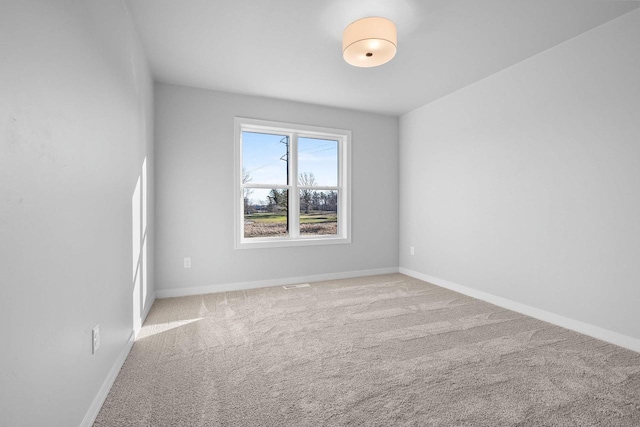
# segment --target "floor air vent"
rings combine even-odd
[[[285,289],[294,289],[299,288],[310,287],[310,284],[306,283],[306,284],[285,285],[282,287]]]

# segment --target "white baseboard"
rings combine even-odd
[[[98,392],[80,425],[82,427],[88,427],[92,426],[114,382],[129,353],[133,346],[136,337],[139,331],[132,331],[130,336],[125,346],[119,355]],[[141,324],[145,324],[144,323],[156,298],[155,292],[148,301],[141,318]]]
[[[569,329],[640,353],[640,339],[635,338],[556,314],[487,293],[408,269],[400,267],[398,272],[447,289],[526,315],[564,328]]]
[[[259,281],[228,283],[197,287],[174,288],[170,289],[156,290],[156,298],[167,298],[220,292],[242,290],[286,285],[293,284],[360,277],[394,273],[398,272],[398,267],[385,268],[345,272],[285,278]]]
[[[131,349],[135,340],[133,330],[125,346],[119,355],[108,374],[82,421],[79,427],[91,427],[93,424],[116,378]]]

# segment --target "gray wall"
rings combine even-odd
[[[398,118],[298,103],[163,84],[155,84],[157,185],[156,202],[157,220],[156,273],[158,290],[193,287],[393,267],[398,266]],[[234,156],[234,116],[347,129],[352,130],[352,244],[307,247],[234,250],[233,168]],[[183,257],[192,257],[192,269],[183,269]]]
[[[640,339],[640,16],[640,11],[634,11],[404,116],[400,120],[400,267],[422,273]],[[409,254],[409,246],[415,246],[415,257]]]
[[[78,426],[130,337],[133,328],[132,197],[146,155],[152,177],[153,88],[148,68],[126,11],[121,1],[15,0],[0,4],[0,343],[0,426]],[[103,344],[96,355],[91,355],[91,328],[100,323]],[[153,293],[153,278],[147,277],[149,298]],[[152,219],[149,208],[149,230]]]

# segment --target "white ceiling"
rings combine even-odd
[[[157,81],[395,115],[400,115],[448,94],[639,7],[639,1],[552,0],[227,0],[126,0]],[[351,21],[368,16],[384,16],[395,22],[398,29],[398,53],[391,62],[377,68],[356,68],[344,63],[341,53],[341,33]]]

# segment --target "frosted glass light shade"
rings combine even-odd
[[[397,32],[395,24],[387,19],[379,17],[371,17],[358,20],[352,23],[344,30],[342,47],[344,60],[351,65],[359,67],[372,67],[384,64],[389,61],[395,56],[397,48]]]

